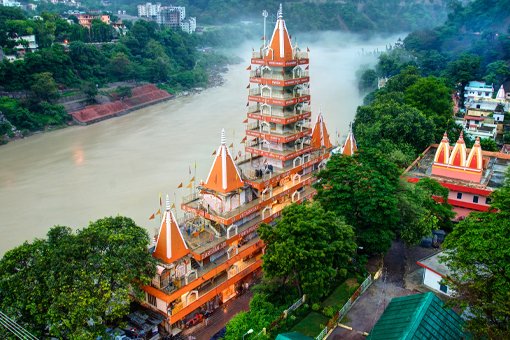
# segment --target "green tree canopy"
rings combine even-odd
[[[332,212],[326,212],[320,205],[316,204],[293,204],[285,208],[282,213],[282,217],[272,226],[265,224],[259,228],[259,235],[266,245],[263,265],[264,275],[271,279],[276,277],[282,279],[284,285],[297,287],[299,294],[307,294],[311,300],[316,301],[328,290],[333,277],[338,274],[344,277],[347,273],[346,269],[356,249],[352,227],[347,224]]]
[[[385,253],[390,246],[399,222],[398,205],[396,194],[399,182],[400,170],[377,150],[365,148],[361,150],[353,156],[333,155],[328,162],[326,168],[317,175],[319,181],[315,186],[318,192],[316,199],[326,210],[334,212],[339,216],[344,217],[347,223],[355,227],[358,244],[363,247],[364,251],[369,254]]]
[[[123,317],[129,312],[130,291],[139,292],[138,283],[148,283],[155,272],[155,263],[147,249],[149,242],[147,232],[128,218],[119,216],[104,218],[93,222],[87,227],[74,233],[69,227],[55,226],[49,231],[46,239],[39,239],[8,251],[0,261],[0,309],[38,337],[49,336],[60,338],[94,338],[105,333],[105,324]]]
[[[471,213],[467,218],[457,224],[452,233],[448,235],[443,245],[444,250],[444,260],[452,272],[451,276],[446,279],[454,292],[454,300],[463,307],[469,307],[470,318],[467,325],[477,338],[487,338],[502,339],[510,337],[510,191],[510,171],[506,177],[506,181],[503,187],[497,190],[491,195],[493,202],[491,207],[498,210],[490,212]]]

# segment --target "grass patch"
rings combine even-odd
[[[291,331],[296,331],[308,336],[315,337],[319,334],[328,322],[328,318],[321,314],[312,311],[302,320],[291,329]]]
[[[341,308],[347,301],[356,290],[360,286],[355,278],[350,278],[343,283],[334,290],[321,304],[322,308],[329,307],[337,307]]]

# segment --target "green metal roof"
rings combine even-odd
[[[468,337],[463,331],[463,321],[458,314],[449,308],[445,308],[443,302],[431,292],[427,293],[393,298],[367,338],[372,340],[379,339],[389,340],[392,339],[462,339]]]
[[[298,332],[294,331],[295,332],[285,333],[279,334],[276,338],[276,340],[307,340],[311,339],[313,340],[313,338],[306,336]]]

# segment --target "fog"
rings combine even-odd
[[[167,194],[179,207],[181,195],[190,194],[190,189],[176,189],[181,181],[186,187],[192,175],[204,180],[212,163],[212,152],[219,145],[221,128],[226,128],[228,144],[234,143],[236,153],[241,150],[246,110],[249,59],[252,48],[258,48],[260,41],[250,41],[228,52],[243,58],[243,63],[229,67],[223,86],[208,89],[199,94],[175,99],[86,127],[76,126],[31,137],[0,146],[0,254],[35,237],[43,237],[52,225],[64,225],[76,228],[85,227],[89,222],[105,216],[124,215],[132,218],[152,234],[158,226],[158,218],[149,222],[148,217],[159,209],[159,193]],[[361,56],[361,51],[381,50],[404,35],[360,39],[354,35],[335,32],[324,32],[319,34],[299,36],[298,45],[303,49],[310,48],[310,71],[313,120],[321,108],[333,142],[337,142],[336,132],[343,137],[362,99],[357,90],[355,74],[360,65],[375,63],[375,56]]]

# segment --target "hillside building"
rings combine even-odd
[[[244,290],[260,274],[264,247],[256,231],[261,223],[270,223],[281,214],[282,209],[293,202],[299,203],[316,193],[311,185],[314,180],[313,173],[324,166],[332,147],[322,115],[317,118],[314,128],[310,126],[311,115],[308,68],[308,54],[292,44],[280,7],[276,24],[271,40],[252,55],[250,69],[246,125],[246,135],[243,140],[245,155],[232,153],[223,131],[213,162],[206,180],[199,183],[194,192],[184,198],[180,208],[185,212],[183,217],[177,220],[172,211],[168,198],[152,256],[158,260],[157,274],[151,284],[142,288],[146,293],[145,305],[165,316],[165,328],[173,334],[177,334],[185,327],[218,307]]]
[[[504,183],[505,173],[510,165],[510,155],[502,152],[494,152],[482,151],[478,137],[472,149],[467,149],[463,137],[462,132],[454,147],[450,146],[446,132],[440,144],[434,144],[428,147],[419,158],[414,161],[404,172],[410,182],[417,182],[421,179],[427,177],[434,178],[443,186],[449,189],[448,203],[452,205],[458,220],[463,218],[473,211],[488,211],[490,204],[490,194]]]

